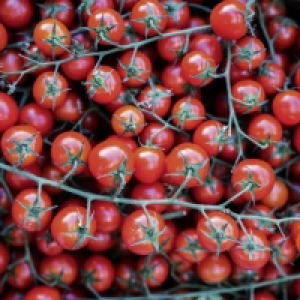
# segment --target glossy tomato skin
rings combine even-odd
[[[274,172],[270,165],[264,161],[257,159],[246,159],[237,164],[237,165],[233,172],[231,179],[231,183],[237,193],[239,191],[246,187],[242,183],[243,180],[249,181],[249,176],[251,171],[252,182],[253,180],[254,185],[259,184],[259,186],[257,186],[252,189],[252,193],[246,190],[242,195],[243,199],[252,200],[252,195],[255,200],[259,200],[263,198],[269,194],[273,187],[275,181],[275,177]]]
[[[183,54],[184,46],[186,41],[186,37],[183,35],[178,34],[178,35],[171,36],[169,37],[163,38],[157,41],[157,48],[158,52],[163,59],[169,62],[175,62]],[[165,31],[165,33],[169,33],[174,32],[179,30],[176,28],[170,28]]]
[[[278,121],[282,124],[286,126],[294,126],[300,123],[300,94],[298,91],[292,90],[288,90],[281,92],[276,95],[273,100],[272,105],[273,112]]]
[[[246,210],[245,211],[245,215],[251,218],[245,218],[243,221],[244,226],[249,230],[254,229],[258,230],[262,233],[267,237],[271,234],[275,232],[276,228],[274,223],[271,222],[273,221],[267,222],[261,221],[255,218],[256,215],[261,216],[268,218],[275,221],[275,217],[271,209],[263,204],[258,203],[250,207]],[[253,218],[250,217],[253,216]]]
[[[14,49],[7,49],[7,50],[0,54],[0,65],[1,63],[0,75],[3,75],[7,73],[14,73],[9,75],[5,76],[5,81],[10,84],[14,84],[18,86],[24,83],[28,77],[27,78],[26,74],[23,76],[20,75],[21,71],[24,67],[25,63],[25,59],[21,56],[22,52],[18,50]]]
[[[93,235],[96,231],[96,223],[95,219],[90,216],[90,223],[88,223],[87,216],[87,210],[83,207],[65,207],[58,212],[53,219],[51,223],[51,233],[56,242],[63,248],[69,250],[74,250],[82,248],[87,244],[90,239],[90,237],[80,233],[85,230],[86,234]],[[69,232],[73,232],[72,236]]]
[[[266,99],[265,91],[262,86],[257,82],[253,80],[240,80],[233,85],[231,92],[234,99],[239,101],[233,101],[234,107],[237,112],[241,114],[246,113],[251,113],[259,111],[261,108],[261,106]]]
[[[162,3],[155,0],[140,0],[133,6],[132,11],[130,15],[130,22],[135,31],[142,36],[150,37],[158,34],[158,32],[163,32],[167,25],[168,20],[165,9]],[[153,29],[155,28],[148,27],[145,21],[140,21],[141,18],[146,18],[150,13],[154,15],[155,21],[154,20],[157,30]]]
[[[262,86],[267,96],[268,95],[272,95],[277,93],[279,89],[283,87],[285,79],[285,72],[283,68],[277,64],[275,63],[266,63],[262,65],[263,66],[259,69],[259,73],[256,79]]]
[[[219,251],[223,252],[229,250],[234,246],[237,239],[239,235],[239,229],[236,222],[231,216],[220,211],[207,212],[207,218],[203,215],[199,220],[197,226],[197,232],[199,240],[203,247],[211,251]],[[218,235],[222,235],[222,231],[225,224],[227,225],[223,232],[226,237],[221,239],[220,245],[218,245]],[[219,232],[216,234],[213,232],[215,231]]]
[[[269,241],[264,234],[257,230],[253,229],[246,235],[244,232],[240,231],[239,241],[245,245],[247,245],[250,243],[254,243],[260,247],[262,247],[262,249],[251,251],[252,255],[250,258],[248,250],[239,248],[238,244],[231,249],[229,253],[230,253],[231,258],[236,265],[240,267],[245,269],[256,270],[261,268],[267,264],[270,259]]]
[[[115,10],[110,8],[99,8],[92,13],[89,18],[87,23],[88,27],[92,28],[94,30],[90,30],[90,34],[93,39],[98,39],[100,45],[109,45],[120,42],[123,36],[124,32],[124,22],[121,15]],[[103,28],[105,33],[98,35],[96,30],[99,28]],[[110,28],[107,30],[104,28]]]
[[[3,133],[1,140],[1,149],[4,157],[9,163],[13,165],[17,165],[21,167],[27,166],[36,162],[39,154],[42,152],[43,144],[42,137],[34,127],[25,125],[17,125],[10,128]],[[25,153],[24,157],[17,148],[20,146]]]
[[[150,77],[152,70],[152,64],[148,56],[141,51],[136,51],[128,50],[122,54],[117,67],[117,70],[122,80],[124,85],[130,87],[138,87],[144,85]],[[136,69],[136,71],[133,71],[132,67]]]
[[[71,0],[57,0],[51,1],[53,0],[48,0],[43,4],[47,7],[42,7],[40,10],[41,19],[44,19],[52,15],[51,13],[54,9],[50,7],[63,7],[59,12],[55,14],[55,19],[63,23],[66,27],[70,28],[74,22],[75,18],[75,13],[76,13],[74,5]]]
[[[143,210],[136,210],[125,218],[122,228],[122,239],[128,249],[132,252],[139,255],[147,255],[152,253],[156,250],[153,244],[147,237],[147,235],[143,227],[150,228],[154,229],[157,235],[156,240],[157,243],[161,245],[164,240],[163,232],[165,225],[164,221],[161,215],[156,212],[152,210],[148,210],[149,220]]]
[[[93,214],[96,221],[97,226],[97,230],[104,232],[110,233],[118,229],[120,226],[122,222],[122,217],[120,212],[116,205],[113,203],[105,201],[94,200],[91,205],[91,213]]]
[[[210,22],[212,26],[213,31],[218,35],[225,39],[233,40],[242,38],[247,32],[247,27],[245,19],[243,15],[246,11],[246,6],[238,1],[227,0],[221,2],[214,7],[210,15]]]
[[[66,100],[67,95],[67,91],[69,87],[69,83],[64,76],[58,73],[56,74],[52,71],[46,71],[38,76],[34,81],[33,90],[33,96],[36,102],[43,107],[47,109],[54,109],[64,104]],[[49,86],[53,86],[57,89],[53,96],[49,91]]]
[[[0,93],[0,133],[2,133],[14,125],[15,125],[18,119],[19,113],[18,107],[15,100],[9,95],[5,93],[1,92]]]
[[[24,105],[20,110],[19,113],[19,118],[18,123],[24,125],[28,125],[32,126],[43,136],[44,136],[51,132],[54,126],[54,120],[53,115],[51,111],[39,105],[34,103]]]
[[[25,27],[29,25],[33,18],[33,5],[31,1],[29,0],[3,0],[0,4],[0,22],[7,27],[14,29],[20,29]]]
[[[117,109],[114,113],[111,120],[111,125],[114,131],[118,136],[125,137],[132,137],[139,134],[143,129],[145,125],[145,119],[144,115],[138,108],[133,105],[126,105]]]
[[[151,200],[164,200],[166,197],[166,190],[164,186],[161,182],[156,182],[152,183],[137,183],[133,188],[131,192],[131,198],[138,201],[139,199],[144,200],[149,200],[151,203]],[[159,213],[162,213],[166,208],[166,204],[150,204],[146,206],[148,208],[155,211]],[[137,205],[136,205],[137,210],[141,206]]]
[[[89,274],[89,272],[92,276],[92,280],[91,282],[87,281],[86,284],[91,284],[94,290],[98,292],[103,292],[110,288],[113,282],[115,272],[113,264],[105,257],[101,255],[92,255],[84,261],[83,265],[83,269],[85,273]]]
[[[21,228],[27,231],[39,231],[45,228],[50,222],[52,215],[52,201],[50,197],[46,192],[42,191],[40,197],[39,197],[37,189],[33,188],[22,190],[15,198],[15,200],[12,205],[12,217],[14,222]],[[32,208],[32,212],[24,207]],[[38,212],[34,211],[38,209]]]
[[[223,56],[223,52],[221,44],[217,38],[217,37],[211,34],[202,33],[201,35],[197,36],[193,39],[192,40],[190,46],[190,51],[194,51],[197,50],[205,52],[207,54],[213,58],[217,66],[221,63]]]
[[[278,179],[276,179],[272,189],[271,192],[265,197],[260,201],[271,209],[280,209],[284,207],[288,202],[289,198],[289,191],[287,185],[282,181]]]
[[[197,231],[193,228],[189,228],[182,231],[177,235],[175,243],[175,248],[177,253],[185,260],[191,263],[198,263],[202,261],[207,257],[208,253],[204,248],[198,237]]]
[[[113,233],[98,231],[98,229],[94,235],[95,239],[90,239],[90,240],[86,246],[87,249],[95,253],[99,253],[107,251],[111,249],[115,246],[117,242],[116,235],[112,232]]]
[[[121,164],[125,162],[126,174],[124,174],[124,179],[126,183],[131,179],[134,168],[134,158],[132,152],[123,141],[113,141],[107,140],[100,143],[95,147],[92,150],[89,157],[88,164],[90,170],[94,178],[102,185],[108,187],[114,187],[117,185],[121,184],[120,178],[113,172],[120,169]]]
[[[155,183],[161,178],[164,173],[165,169],[165,159],[166,157],[163,150],[152,147],[143,146],[136,149],[134,153],[135,166],[134,173],[134,177],[141,182],[146,184]]]
[[[147,261],[147,257],[140,257],[140,258],[137,263],[137,270],[139,271],[152,272],[147,276],[146,274],[146,283],[148,287],[153,288],[161,286],[166,280],[169,274],[169,265],[166,259],[166,258],[161,255],[155,255],[149,260],[151,261]],[[142,278],[137,278],[140,279]]]
[[[48,18],[39,22],[35,27],[33,34],[33,39],[38,48],[46,55],[50,57],[55,56],[59,56],[66,52],[65,48],[71,44],[71,40],[70,33],[67,27],[61,22],[52,18]],[[53,31],[59,37],[60,41],[64,46],[64,47],[59,46],[51,47],[51,44],[46,40],[51,38]]]
[[[46,229],[38,233],[36,240],[36,245],[39,251],[49,257],[50,256],[57,255],[63,252],[63,248],[55,241],[51,235],[50,231],[46,228]]]
[[[208,284],[214,284],[219,283],[225,280],[230,276],[232,268],[232,264],[229,259],[227,255],[223,253],[217,255],[215,254],[210,254],[201,262],[197,264],[197,272],[200,279],[204,282]]]
[[[274,117],[270,114],[263,114],[263,113],[257,115],[253,117],[249,123],[248,128],[248,135],[252,138],[260,143],[264,144],[265,143],[268,145],[273,142],[278,142],[282,140],[283,134],[283,129],[281,123]]]
[[[198,125],[202,123],[205,118],[205,112],[206,114],[205,108],[203,104],[200,99],[195,98],[188,96],[189,97],[184,97],[175,102],[172,108],[171,113],[172,122],[178,127],[185,131],[194,130]]]
[[[73,59],[69,59],[74,55],[71,53],[67,52],[61,56],[62,59],[67,59],[69,60],[61,64],[61,69],[64,75],[68,78],[75,81],[80,81],[86,79],[86,78],[89,73],[94,67],[96,63],[96,61],[94,57],[93,56],[79,57]],[[87,51],[84,52],[87,53]]]
[[[86,85],[87,91],[92,99],[96,102],[102,104],[106,104],[113,101],[118,97],[121,92],[122,84],[120,76],[117,71],[109,66],[101,65],[102,66],[97,66],[91,70],[87,77]],[[96,82],[103,80],[103,83],[100,85]]]
[[[213,81],[213,76],[216,71],[216,63],[214,59],[203,51],[196,50],[188,53],[184,56],[180,64],[183,78],[189,83],[197,87],[201,87],[207,85]]]
[[[209,156],[213,156],[217,155],[222,147],[222,143],[220,140],[220,142],[217,140],[221,138],[220,134],[224,126],[221,122],[214,120],[206,120],[200,124],[194,131],[192,139],[195,144],[201,147],[206,151]]]
[[[52,282],[51,277],[53,278],[55,276],[59,277],[59,281],[64,284],[69,286],[75,282],[79,273],[78,264],[74,257],[68,253],[62,253],[57,255],[49,256],[45,256],[39,264],[39,272],[40,276],[50,283]]]
[[[91,149],[91,146],[89,141],[85,136],[80,133],[76,132],[69,132],[65,131],[57,136],[54,140],[51,147],[51,157],[54,164],[62,173],[67,174],[72,171],[74,171],[74,174],[79,174],[83,172],[86,166]],[[75,171],[73,169],[75,165]]]
[[[233,47],[232,51],[232,55],[237,58],[234,61],[237,66],[242,69],[253,70],[257,69],[260,65],[261,66],[265,59],[266,53],[265,47],[262,41],[259,39],[255,37],[249,36],[245,36],[237,41],[237,42]],[[253,53],[250,58],[251,59],[246,58],[246,60],[243,56],[243,50],[246,51],[250,51]]]
[[[188,172],[188,168],[191,166],[196,169],[193,172],[193,173],[188,181],[186,186],[189,188],[194,187],[199,185],[199,182],[203,182],[206,178],[210,167],[209,159],[207,153],[200,147],[195,144],[191,143],[183,143],[173,148],[169,154],[166,159],[166,174],[170,174],[170,181],[174,184],[178,186],[182,185],[186,179],[187,174],[177,173],[180,172]],[[185,159],[187,164],[185,166]]]
[[[42,299],[53,300],[59,300],[61,299],[61,295],[59,291],[56,288],[47,286],[45,285],[41,285],[43,286],[37,286],[33,288],[27,292],[24,298],[24,300],[38,300]]]
[[[170,151],[173,146],[175,142],[175,133],[171,129],[167,128],[164,127],[164,125],[158,122],[151,122],[146,125],[144,129],[141,133],[140,135],[141,143],[144,145],[148,144],[149,142],[163,150],[166,154]]]

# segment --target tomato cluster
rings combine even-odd
[[[300,297],[299,251],[300,247],[300,65],[299,27],[291,17],[286,0],[232,0],[216,1],[194,0],[56,0],[0,0],[0,299],[48,300],[103,299],[188,299],[233,299],[274,300]]]

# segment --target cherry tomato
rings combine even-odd
[[[33,127],[43,136],[49,134],[52,130],[54,126],[54,120],[53,115],[51,111],[39,105],[34,103],[30,103],[30,104],[25,105],[20,109],[19,114],[19,118],[18,123],[24,125],[29,125]]]
[[[197,231],[200,243],[202,244],[204,248],[210,251],[216,251],[217,253],[226,251],[230,249],[234,246],[239,235],[239,229],[234,219],[229,215],[220,211],[209,211],[206,215],[201,217],[198,222],[197,227]]]
[[[135,185],[131,192],[131,198],[138,201],[139,199],[144,200],[149,200],[150,203],[152,199],[153,200],[164,200],[166,197],[166,191],[164,185],[160,182],[155,182],[153,183],[139,183]],[[162,213],[166,208],[166,204],[150,204],[146,207],[159,213]],[[138,208],[141,206],[137,205],[135,206]]]
[[[163,32],[167,25],[168,21],[167,14],[163,4],[156,0],[139,0],[133,7],[130,16],[130,22],[134,30],[139,34],[146,37],[151,37]]]
[[[261,66],[265,59],[266,53],[265,47],[262,41],[255,37],[249,36],[245,36],[237,41],[237,43],[233,46],[232,53],[234,57],[234,62],[239,68],[243,69],[252,70],[256,69]]]
[[[193,199],[195,199],[197,203],[204,204],[213,205],[219,203],[223,197],[225,193],[225,188],[222,182],[216,177],[207,177],[207,178],[203,185],[202,185],[198,187],[192,188],[191,193],[193,197]]]
[[[120,227],[122,221],[122,217],[117,207],[114,203],[104,201],[94,200],[91,205],[91,213],[93,214],[96,221],[97,226],[97,230],[102,231],[100,232],[110,233],[116,230]]]
[[[35,80],[33,87],[33,96],[36,102],[41,106],[48,109],[54,109],[64,104],[66,100],[67,95],[67,91],[69,87],[68,83],[64,76],[58,73],[56,74],[52,71],[48,71],[39,75]]]
[[[217,68],[215,60],[209,55],[203,51],[196,50],[190,52],[184,56],[180,64],[181,68],[181,73],[184,79],[189,83],[197,87],[202,87],[212,82]]]
[[[74,257],[70,254],[66,253],[62,253],[55,255],[51,256],[47,256],[43,258],[39,265],[39,272],[40,276],[50,283],[54,283],[57,285],[66,285],[68,286],[74,283],[79,273],[78,264]]]
[[[18,226],[24,230],[29,231],[39,231],[45,228],[50,222],[52,215],[52,201],[49,195],[43,190],[40,195],[37,189],[33,188],[29,188],[22,191],[16,196],[14,201],[12,205],[12,216],[13,220]]]
[[[63,248],[69,250],[76,250],[84,247],[89,242],[90,238],[96,231],[96,223],[95,219],[91,216],[87,216],[87,210],[83,207],[73,207],[69,206],[71,207],[66,207],[60,210],[54,217],[51,224],[51,233],[55,241]]]
[[[35,128],[31,126],[21,125],[10,127],[10,128],[3,133],[1,140],[1,149],[4,157],[10,164],[15,165],[21,167],[27,166],[36,162],[39,154],[42,152],[43,142],[41,136]]]
[[[66,52],[66,48],[71,44],[71,40],[70,33],[67,27],[63,23],[58,20],[52,18],[48,18],[41,21],[35,26],[33,34],[33,39],[38,48],[46,55],[52,57],[61,55]]]
[[[114,7],[114,1],[112,0],[94,0],[92,1],[80,0],[80,4],[78,9],[82,12],[82,16],[85,23],[87,23],[89,18],[93,12],[94,13],[97,9],[109,8],[113,9]]]
[[[206,250],[204,248],[198,237],[197,231],[194,229],[190,228],[184,230],[179,233],[176,239],[175,246],[176,252],[185,260],[192,263],[198,263],[202,261],[206,258],[208,254]]]
[[[245,191],[242,195],[242,197],[248,200],[259,200],[263,198],[269,194],[273,187],[275,180],[275,176],[273,170],[269,164],[264,161],[257,159],[247,159],[238,163],[232,174],[231,182],[233,187],[236,192],[241,192],[241,190],[245,189]]]
[[[255,81],[247,79],[248,80],[241,80],[235,83],[232,87],[231,91],[233,99],[234,99],[233,104],[236,111],[241,114],[247,113],[251,113],[259,111],[264,103],[266,99],[264,90],[261,84]]]
[[[178,232],[177,226],[174,221],[170,220],[165,220],[164,240],[164,242],[162,243],[162,247],[165,252],[168,253],[172,251],[174,249],[175,245],[176,239]]]
[[[272,143],[281,141],[283,136],[283,129],[281,123],[274,117],[270,114],[263,114],[263,113],[257,115],[253,117],[249,123],[248,128],[248,135],[252,138],[257,141],[261,144],[269,146]]]
[[[275,181],[272,189],[268,195],[261,199],[261,202],[267,206],[271,209],[280,209],[284,207],[287,203],[289,199],[289,191],[286,185],[282,180],[276,179]]]
[[[189,7],[187,3],[181,0],[164,0],[160,2],[163,4],[163,5],[165,9],[168,16],[167,19],[167,27],[169,28],[171,27],[175,27],[183,29],[188,27],[190,17],[190,11]]]
[[[165,60],[169,62],[174,62],[181,58],[181,57],[184,53],[184,48],[186,43],[186,39],[185,35],[181,35],[179,34],[177,35],[169,36],[158,40],[157,43],[157,49],[160,56]],[[178,31],[178,29],[176,28],[170,28],[166,30],[165,29],[165,33],[170,33]]]
[[[173,146],[175,142],[175,136],[174,132],[170,129],[169,128],[165,128],[164,125],[158,122],[150,122],[145,126],[143,131],[141,132],[140,137],[141,143],[144,145],[151,144],[154,146],[156,146],[162,150],[166,153],[170,151]]]
[[[252,270],[256,270],[261,268],[267,264],[270,259],[270,251],[269,247],[270,245],[268,240],[264,234],[257,230],[253,229],[251,231],[247,232],[247,236],[244,232],[240,231],[239,241],[229,252],[231,258],[236,265],[242,268]]]
[[[148,287],[152,288],[161,286],[166,280],[169,274],[169,265],[166,259],[166,258],[161,255],[155,255],[148,260],[147,257],[140,257],[137,263],[137,270],[140,271],[141,276],[140,274],[141,279],[144,279]]]
[[[178,100],[173,106],[171,111],[171,115],[172,121],[175,125],[181,129],[186,131],[193,130],[204,120],[205,116],[205,108],[201,101],[196,98],[189,97],[185,97]]]
[[[174,184],[179,186],[183,184],[189,188],[197,186],[206,179],[210,166],[209,158],[206,152],[200,147],[195,144],[191,143],[183,143],[173,148],[169,154],[166,159],[166,173],[170,178],[170,182]]]
[[[147,184],[155,183],[161,178],[164,173],[165,169],[165,156],[164,151],[155,147],[147,146],[143,146],[136,149],[134,153],[135,166],[134,173],[134,177],[141,182]]]
[[[0,4],[0,22],[5,26],[14,29],[18,29],[27,27],[29,25],[33,18],[33,2],[29,0],[3,0]]]
[[[238,1],[227,0],[221,2],[214,7],[211,12],[210,17],[210,23],[215,34],[220,36],[225,39],[232,40],[240,39],[246,34],[248,29],[245,17],[246,13],[247,14],[246,10],[246,6]]]
[[[285,72],[283,68],[277,64],[275,63],[263,63],[259,69],[258,74],[256,78],[257,82],[261,84],[266,94],[267,95],[271,95],[275,94],[283,87],[285,80]]]
[[[134,135],[138,135],[143,129],[145,125],[145,118],[143,113],[136,107],[132,105],[126,105],[117,109],[114,113],[111,120],[111,124],[114,131],[118,136],[125,137],[133,137]]]
[[[252,299],[257,300],[276,300],[276,299],[271,293],[262,291],[263,292],[257,292],[254,294],[254,298]]]
[[[0,133],[2,133],[14,125],[15,125],[18,119],[19,113],[18,107],[15,100],[9,95],[5,93],[0,92]]]
[[[62,173],[67,174],[78,174],[82,173],[84,169],[87,165],[88,158],[90,154],[91,150],[91,146],[89,140],[83,135],[77,132],[67,132],[67,131],[58,135],[54,140],[51,147],[51,157],[54,164]]]
[[[69,52],[64,53],[61,58],[68,61],[61,64],[61,69],[64,75],[68,78],[75,81],[79,81],[84,80],[95,66],[96,62],[95,58],[92,56],[85,56],[83,55],[88,53],[88,50],[82,49],[82,45],[77,42],[77,44],[75,43],[73,47],[74,54]],[[73,42],[74,44],[74,40],[73,38]]]
[[[96,40],[101,45],[112,45],[119,42],[122,38],[124,33],[124,22],[122,17],[116,10],[109,8],[100,8],[91,13],[87,23],[87,26],[92,29],[89,32],[92,38]]]
[[[272,105],[273,112],[278,121],[282,124],[286,126],[292,126],[297,125],[300,121],[300,94],[298,91],[292,90],[286,90],[284,91],[279,93],[275,96],[273,100]]]
[[[36,239],[36,245],[40,252],[41,252],[49,257],[50,256],[58,255],[59,254],[63,252],[63,248],[55,241],[51,235],[50,231],[46,228],[46,230],[41,231],[38,235]]]
[[[147,86],[141,90],[137,99],[141,107],[150,113],[144,113],[146,119],[148,120],[155,121],[157,116],[164,118],[168,113],[172,103],[171,96],[171,92],[162,86],[158,84],[151,86]]]
[[[132,252],[139,255],[147,255],[153,253],[164,241],[164,234],[163,234],[165,226],[164,220],[160,214],[152,210],[148,210],[146,214],[143,210],[136,210],[125,218],[124,222],[122,226],[122,239],[128,249]]]
[[[152,64],[150,60],[147,55],[140,51],[136,51],[128,50],[122,55],[117,66],[117,70],[124,84],[129,87],[137,87],[141,86],[146,83],[150,76],[152,71]],[[144,1],[142,0],[137,3]],[[157,0],[152,0],[155,1]]]
[[[75,19],[75,9],[74,5],[71,0],[47,0],[40,9],[41,20],[50,17],[54,18],[59,21],[63,23],[66,27],[70,28],[72,25]]]
[[[255,229],[259,231],[265,235],[267,237],[271,234],[275,232],[276,229],[275,224],[272,220],[275,220],[275,216],[270,208],[262,204],[255,204],[255,205],[246,209],[244,213],[248,218],[243,219],[243,223],[246,228],[249,229]],[[267,219],[270,219],[270,221],[266,220],[256,219],[255,216],[263,217]]]
[[[94,68],[87,76],[87,81],[85,82],[88,94],[94,101],[101,104],[105,104],[110,102],[118,98],[118,97],[121,92],[122,85],[120,76],[116,70],[108,66],[104,65],[101,65]]]
[[[267,25],[267,30],[269,35],[271,39],[274,39],[274,46],[276,50],[280,51],[288,49],[292,47],[296,40],[298,32],[297,31],[297,26],[292,19],[285,17],[275,17],[270,20]]]
[[[273,17],[284,16],[286,13],[286,4],[282,1],[280,0],[275,2],[272,0],[261,0],[259,1],[261,8],[261,10],[264,11],[264,17],[268,20],[272,19]]]
[[[22,84],[26,81],[27,77],[26,73],[23,77],[20,73],[24,69],[25,63],[25,59],[20,55],[22,55],[21,51],[13,49],[9,49],[0,54],[0,64],[1,66],[0,71],[0,75],[5,75],[5,81],[9,84],[13,84],[14,86],[18,86]]]
[[[115,236],[114,233],[106,232],[102,232],[97,230],[95,234],[94,233],[94,238],[89,240],[88,244],[86,246],[87,249],[93,252],[98,253],[104,252],[108,250],[109,250],[115,246],[116,242],[117,241]]]
[[[24,300],[38,300],[42,299],[53,300],[59,300],[61,299],[61,295],[59,291],[56,288],[44,285],[40,285],[42,286],[37,286],[33,288],[27,292],[24,298]]]
[[[225,280],[230,276],[232,268],[232,265],[229,259],[226,254],[220,253],[222,254],[215,255],[217,254],[209,254],[204,260],[197,264],[197,272],[200,279],[204,282],[208,284],[213,284],[220,283]]]
[[[101,255],[92,255],[84,261],[83,266],[82,279],[86,286],[91,286],[95,291],[99,292],[103,292],[110,288],[113,282],[115,272],[113,264],[105,257]]]

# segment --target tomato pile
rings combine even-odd
[[[28,300],[123,299],[157,299],[256,300],[297,299],[300,295],[299,253],[300,249],[300,62],[300,32],[284,0],[227,0],[221,1],[185,0],[0,0],[0,296],[1,300],[20,299]]]

